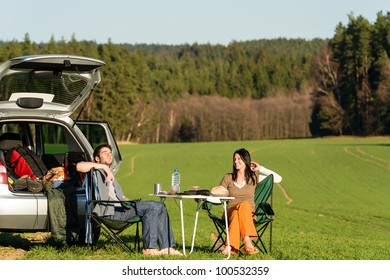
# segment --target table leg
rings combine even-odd
[[[185,243],[184,226],[184,221],[183,208],[182,199],[179,199],[179,205],[177,202],[176,197],[174,200],[180,211],[181,224],[182,234],[182,241],[183,255],[187,256],[186,255],[185,248]],[[165,198],[160,198],[160,199],[163,203],[165,200]]]
[[[230,240],[228,226],[227,210],[226,207],[226,202],[224,199],[223,204],[225,219],[226,232],[227,242],[227,246],[230,247]],[[228,255],[226,259],[229,259],[231,254],[230,250],[228,250]]]
[[[192,253],[194,246],[195,239],[197,226],[198,216],[201,203],[202,203],[204,202],[200,199],[196,202],[198,203],[197,206],[195,218],[193,234],[192,239],[191,249],[189,253],[190,254]]]
[[[179,199],[179,205],[181,218],[182,234],[182,243],[183,249],[183,253],[186,257],[185,246],[185,236],[184,225],[183,208],[182,199]]]

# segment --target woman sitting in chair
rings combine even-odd
[[[175,242],[167,210],[164,203],[150,200],[146,201],[136,201],[136,206],[138,213],[142,220],[142,236],[144,249],[143,250],[143,255],[159,255],[163,254],[178,255],[183,255],[182,253],[174,249]],[[124,201],[128,200],[125,196],[120,186],[114,178],[113,174],[109,167],[112,163],[112,154],[111,146],[107,144],[102,144],[97,147],[94,152],[94,162],[79,162],[76,166],[77,171],[85,173],[90,171],[92,168],[97,170],[97,172],[104,172],[105,182],[109,182],[99,189],[99,193],[102,198],[109,200]],[[103,214],[112,219],[125,221],[135,216],[136,213],[134,208],[127,209],[117,205],[111,204],[106,204],[102,205],[97,205],[98,209],[93,210],[99,214]]]
[[[230,247],[226,245],[222,253],[226,255],[230,252],[233,253],[239,253],[241,239],[243,240],[244,250],[247,254],[254,254],[259,252],[257,248],[252,244],[252,240],[257,236],[257,232],[253,222],[252,214],[254,211],[254,194],[256,186],[259,181],[258,172],[266,175],[273,174],[274,176],[274,182],[281,182],[282,178],[273,171],[269,170],[255,162],[252,162],[250,154],[247,150],[242,148],[235,151],[233,155],[233,172],[225,175],[222,179],[219,187],[214,188],[211,192],[215,191],[216,188],[224,188],[227,193],[236,199],[228,201],[228,208],[227,210],[229,222],[229,227]]]

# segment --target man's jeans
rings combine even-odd
[[[145,249],[150,248],[158,248],[162,249],[175,246],[175,242],[173,234],[172,229],[166,207],[162,202],[152,201],[154,200],[142,201],[143,200],[136,202],[137,211],[142,220],[142,232],[143,246]],[[136,215],[134,208],[129,209],[125,209],[121,207],[115,207],[115,214],[111,218],[118,220],[127,220]]]

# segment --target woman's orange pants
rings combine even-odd
[[[249,236],[251,240],[257,236],[257,232],[253,222],[252,211],[253,211],[252,207],[250,203],[244,201],[238,204],[232,209],[229,210],[229,234],[230,244],[234,249],[239,250],[240,246],[241,239],[244,239],[245,236]]]

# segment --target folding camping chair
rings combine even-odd
[[[262,239],[263,235],[269,226],[270,231],[269,236],[269,251],[272,252],[272,225],[274,213],[272,206],[273,177],[272,173],[266,177],[256,185],[254,200],[255,204],[255,212],[253,215],[254,224],[256,228],[258,237],[253,240],[254,245],[263,252],[267,253],[266,247]]]
[[[266,177],[256,185],[254,200],[255,204],[255,211],[253,214],[253,220],[257,233],[257,237],[253,241],[254,245],[263,253],[267,253],[267,250],[262,238],[268,226],[270,230],[269,239],[270,237],[269,250],[271,253],[272,247],[272,224],[274,212],[272,208],[273,175],[271,174]],[[217,203],[206,200],[202,205],[202,209],[206,210],[210,219],[212,220],[217,231],[218,235],[211,249],[215,252],[219,250],[226,242],[226,230],[225,223],[221,215],[218,216],[212,212],[213,205]]]
[[[95,230],[92,230],[92,225],[95,227],[101,227],[106,234],[124,250],[129,253],[134,252],[134,250],[120,236],[126,229],[133,225],[136,225],[135,233],[134,248],[137,252],[141,250],[140,243],[139,223],[141,222],[141,217],[137,215],[125,221],[114,220],[104,216],[99,216],[95,213],[93,213],[93,209],[96,204],[108,204],[116,203],[121,204],[122,207],[127,208],[134,207],[137,214],[136,203],[137,200],[129,201],[108,201],[99,199],[96,175],[96,171],[92,170],[85,177],[87,202],[86,207],[87,207],[86,236],[86,243],[94,245],[97,239],[93,237]]]

